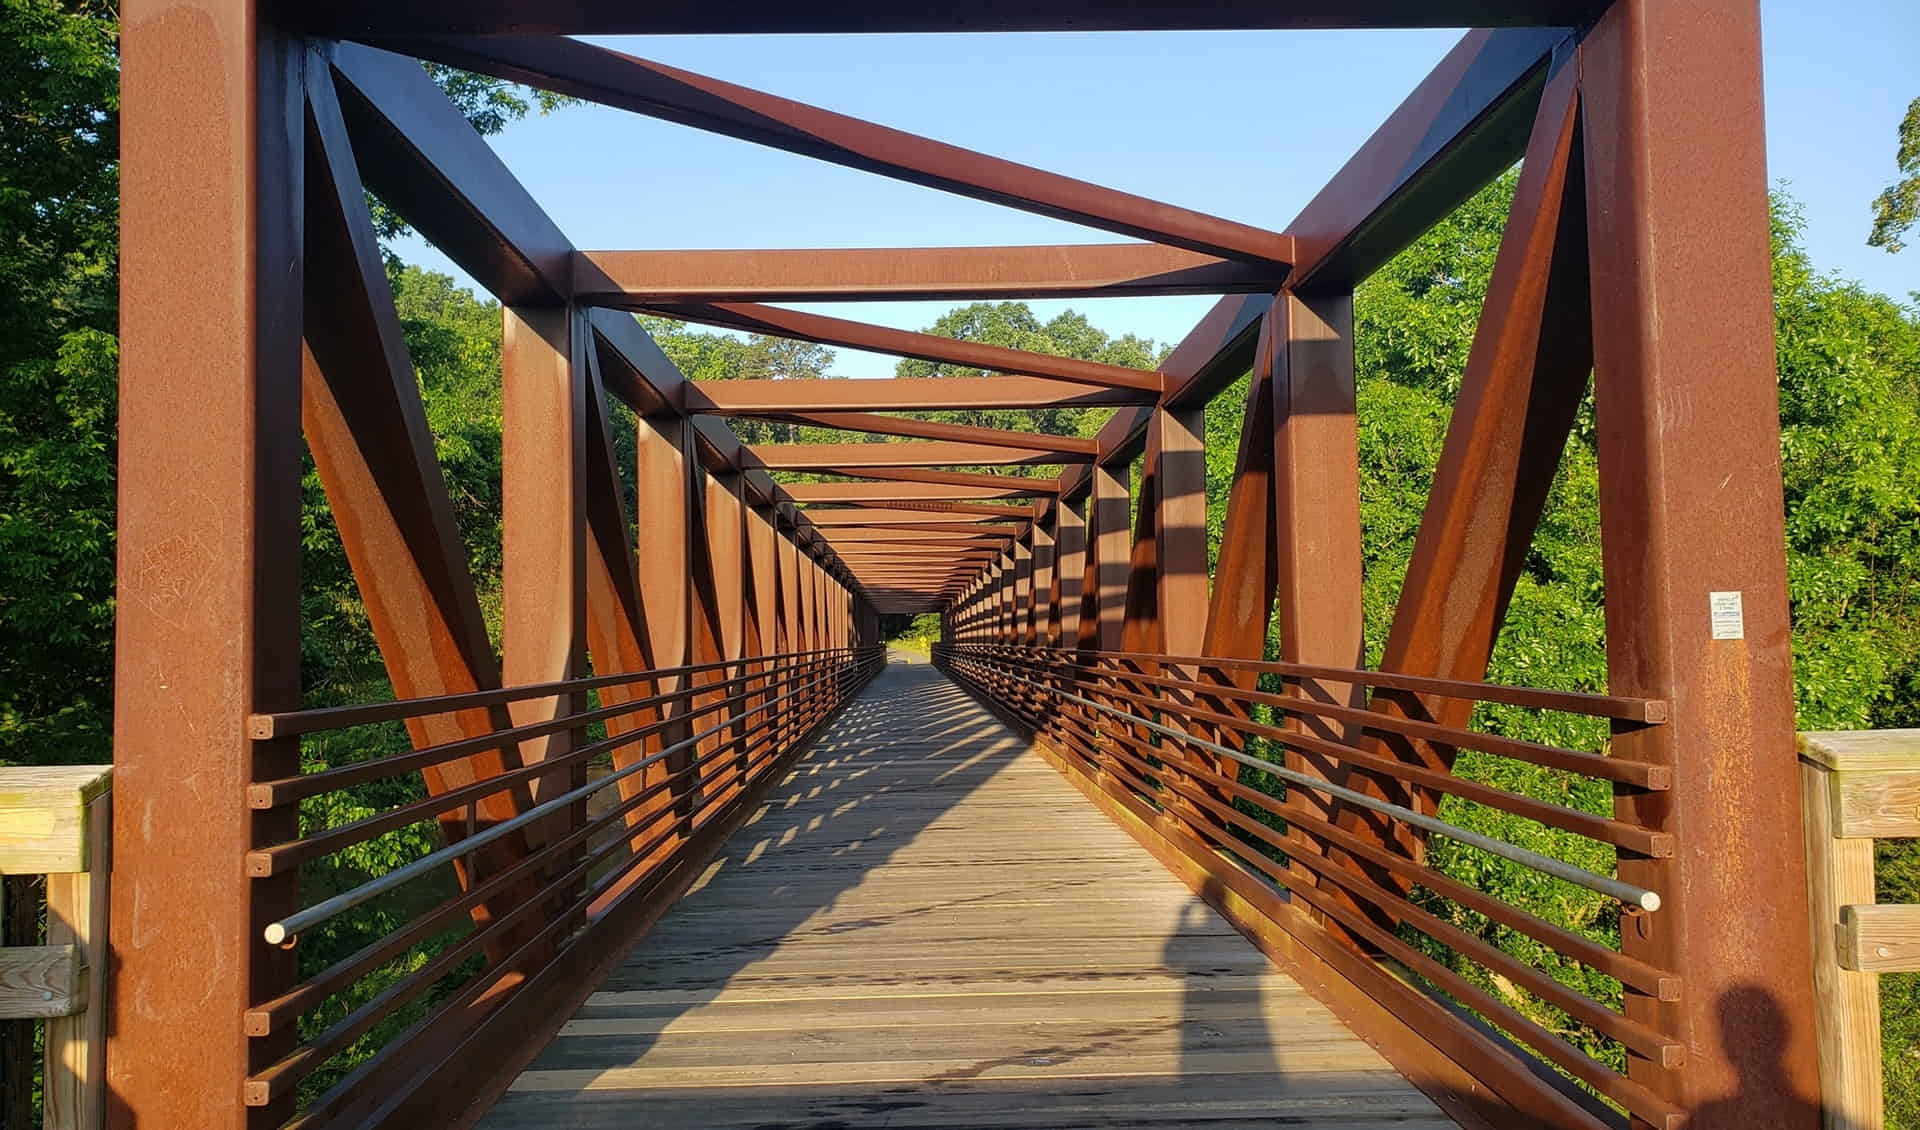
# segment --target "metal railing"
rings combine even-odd
[[[568,990],[586,988],[568,960],[573,951],[631,944],[633,913],[652,916],[669,904],[759,791],[884,661],[879,646],[798,652],[467,694],[255,716],[255,737],[313,736],[512,703],[669,686],[675,688],[454,741],[314,769],[297,777],[255,781],[246,796],[256,813],[302,812],[300,835],[247,853],[246,872],[262,879],[295,870],[322,871],[342,853],[377,845],[393,850],[395,834],[425,825],[437,826],[440,845],[374,870],[344,888],[271,917],[263,931],[265,942],[296,949],[320,930],[368,934],[359,916],[384,925],[351,951],[304,964],[296,984],[245,1011],[245,1035],[285,1047],[241,1086],[244,1102],[257,1108],[297,1095],[299,1112],[286,1126],[315,1126],[378,1107],[398,1076],[414,1073],[506,1010],[550,969],[564,974]],[[329,796],[364,798],[368,790],[489,749],[500,753],[500,771],[390,805],[336,824],[319,817]],[[569,739],[541,760],[521,760],[519,743],[558,734]],[[490,1063],[465,1068],[482,1082],[498,1074]],[[607,736],[590,741],[590,726],[607,726]]]
[[[1643,825],[1394,758],[1380,738],[1409,738],[1607,782],[1617,789],[1663,792],[1671,780],[1663,767],[1384,713],[1314,697],[1330,683],[1652,724],[1665,714],[1660,702],[1288,664],[989,644],[957,644],[935,649],[942,667],[1033,731],[1069,774],[1131,815],[1130,829],[1182,854],[1218,882],[1224,877],[1263,923],[1372,967],[1362,990],[1389,1004],[1388,982],[1420,992],[1435,1008],[1395,1010],[1421,1037],[1474,1059],[1482,1078],[1530,1079],[1536,1101],[1563,1125],[1606,1126],[1625,1113],[1659,1126],[1678,1119],[1680,1108],[1624,1070],[1630,1056],[1673,1068],[1683,1061],[1681,1041],[1626,1014],[1619,999],[1598,999],[1510,951],[1499,939],[1516,937],[1617,982],[1621,990],[1671,1002],[1682,992],[1678,976],[1621,953],[1604,930],[1575,930],[1549,919],[1542,905],[1504,897],[1427,858],[1428,839],[1441,836],[1542,878],[1597,894],[1623,920],[1659,912],[1661,893],[1463,825],[1444,811],[1504,814],[1620,852],[1672,855],[1670,838]],[[1539,1071],[1540,1062],[1557,1069],[1557,1082]]]

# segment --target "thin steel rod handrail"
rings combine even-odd
[[[1479,849],[1649,911],[1656,911],[1662,903],[1659,894],[1646,888],[1595,873],[1418,812],[1246,754],[1110,706],[1003,671],[1001,676],[1132,722],[1180,742],[1192,745],[1298,784]]]
[[[820,683],[842,677],[846,669],[816,677],[801,688],[787,692],[613,772],[598,781],[576,788],[515,816],[453,843],[268,925],[262,930],[266,942],[277,945],[364,903],[527,826],[559,812],[601,790],[752,715],[760,713]],[[855,666],[871,662],[867,659],[853,660]]]

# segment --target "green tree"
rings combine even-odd
[[[1909,106],[1898,130],[1896,157],[1902,177],[1878,196],[1874,202],[1874,224],[1868,239],[1868,245],[1882,247],[1892,254],[1904,249],[1904,234],[1920,217],[1920,98],[1916,98]]]
[[[116,24],[110,5],[7,0],[0,6],[0,177],[0,764],[107,761],[112,643],[114,445],[117,359],[116,320],[118,100]]]
[[[819,344],[758,334],[743,336],[694,328],[682,322],[643,314],[638,321],[686,377],[693,380],[769,379],[795,380],[825,379],[833,350]],[[807,433],[819,431],[787,423],[742,417],[730,420],[730,425],[743,443],[803,442]]]
[[[118,20],[115,6],[93,0],[0,0],[0,173],[0,764],[105,761],[110,754],[117,364],[118,148]],[[548,110],[561,101],[490,78],[429,66],[429,71],[482,133],[493,133],[535,109]],[[475,432],[468,384],[453,392],[425,391],[444,455],[457,465],[461,449],[486,444]],[[439,322],[450,310],[421,310],[409,331],[426,373],[444,368],[432,351],[482,332],[472,323]],[[453,466],[451,473],[464,523],[491,504],[497,514],[497,489]],[[307,641],[310,661],[329,656],[357,671],[372,653],[327,635],[331,613]],[[342,572],[320,574],[307,588],[341,606],[354,604],[350,579]],[[315,497],[307,515],[309,528],[326,522]],[[398,220],[382,210],[383,230],[398,233]],[[497,359],[498,313],[493,309],[491,334]],[[491,430],[497,447],[497,404]]]

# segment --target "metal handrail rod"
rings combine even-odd
[[[1662,900],[1657,892],[1595,873],[1418,812],[1291,769],[1282,764],[1263,760],[1113,707],[1003,671],[1002,676],[1145,727],[1160,734],[1334,797],[1479,849],[1648,911],[1658,910]]]
[[[824,681],[837,679],[846,673],[844,669],[811,679],[804,687],[787,692],[677,742],[593,782],[570,791],[357,886],[267,925],[262,933],[268,943],[277,945],[364,903],[523,828],[558,813],[609,786],[736,724],[741,719],[767,710]],[[870,662],[866,659],[855,659],[856,666]]]

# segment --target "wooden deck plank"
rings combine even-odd
[[[633,951],[480,1124],[484,1130],[545,1130],[643,1125],[758,1128],[867,1127],[1208,1127],[1300,1125],[1356,1130],[1438,1130],[1451,1125],[1432,1104],[1079,795],[1016,736],[931,667],[893,665],[862,693],[675,907]]]

